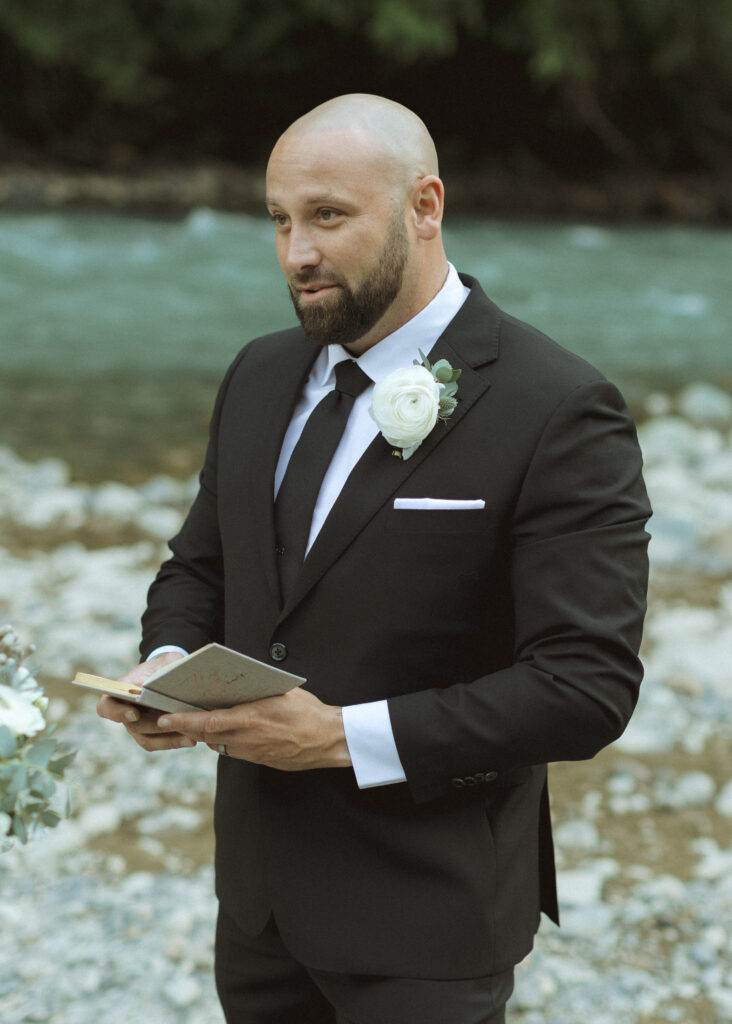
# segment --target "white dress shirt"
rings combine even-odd
[[[449,263],[449,271],[443,287],[429,304],[407,323],[369,349],[356,360],[363,371],[375,382],[402,368],[411,366],[421,351],[426,355],[460,308],[469,294],[469,289],[462,284],[454,267]],[[405,777],[394,739],[386,700],[343,707],[342,711],[346,740],[359,788],[403,782]],[[323,480],[314,510],[308,544],[309,551],[352,470],[378,433],[378,429],[369,412],[373,389],[372,385],[356,398],[343,435]],[[339,345],[324,346],[316,359],[284,437],[275,476],[275,498],[294,449],[309,416],[317,405],[335,386],[335,365],[351,356]],[[149,658],[170,650],[181,651],[179,647],[163,646],[152,652]]]

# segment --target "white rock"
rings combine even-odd
[[[708,992],[708,996],[716,1005],[720,1014],[720,1024],[724,1021],[732,1021],[732,980],[725,985],[713,988]]]
[[[683,389],[678,398],[679,409],[683,416],[697,425],[704,426],[722,427],[730,424],[732,420],[732,398],[725,392],[714,386],[703,383],[694,383]]]
[[[602,806],[603,796],[601,792],[597,790],[591,790],[583,795],[581,806],[581,812],[582,818],[588,820],[595,819],[598,815]]]
[[[189,831],[198,827],[202,821],[202,814],[191,808],[171,805],[153,814],[145,816],[137,822],[137,829],[144,834],[152,834],[170,829],[176,829]]]
[[[590,850],[596,849],[599,843],[599,833],[597,827],[591,822],[579,819],[561,822],[553,832],[558,845],[570,849]]]
[[[121,823],[121,817],[117,808],[111,804],[94,804],[84,810],[77,820],[77,825],[86,837],[91,838],[98,835],[116,831]]]
[[[568,936],[587,938],[600,935],[607,935],[618,913],[611,907],[601,902],[591,902],[586,905],[562,907],[561,918],[562,933]]]
[[[658,674],[651,672],[651,664],[647,663],[646,681],[641,688],[639,702],[626,730],[615,742],[616,749],[635,754],[662,752],[673,749],[678,743],[688,725],[689,718],[678,697],[659,683]]]
[[[137,844],[138,848],[143,852],[156,859],[163,857],[166,851],[165,845],[158,839],[151,836],[143,836],[138,839]]]
[[[644,459],[647,464],[672,460],[694,461],[699,457],[700,442],[699,431],[691,424],[679,416],[661,416],[648,421],[639,427],[638,435]]]
[[[667,415],[671,413],[672,405],[671,399],[669,395],[658,392],[654,392],[645,397],[644,403],[644,407],[649,416],[659,417]]]
[[[137,518],[137,523],[140,528],[152,537],[165,541],[177,534],[182,523],[182,515],[176,510],[167,508],[149,507],[140,512]]]
[[[14,496],[12,511],[13,517],[18,524],[36,530],[44,530],[54,526],[62,526],[67,529],[76,529],[83,525],[86,519],[88,495],[83,488],[69,486],[58,490],[40,490],[33,493]]]
[[[700,987],[698,983],[691,981],[683,981],[676,986],[676,992],[678,997],[687,1000],[693,1000],[699,997],[700,993]],[[683,1020],[683,1016],[679,1019]]]
[[[638,781],[635,775],[630,772],[624,771],[622,772],[614,772],[607,781],[605,788],[614,795],[628,795],[634,792],[637,787]]]
[[[635,920],[638,912],[644,915],[651,915],[665,908],[672,914],[677,906],[684,901],[686,890],[684,883],[673,875],[661,874],[642,882],[634,889],[635,902],[624,905],[623,912],[625,917],[632,915]]]
[[[191,1005],[199,999],[201,995],[201,987],[196,979],[182,974],[178,974],[163,987],[163,993],[168,1001],[174,1006],[178,1008],[186,1007]]]
[[[691,847],[700,855],[700,861],[695,870],[695,875],[699,878],[712,880],[729,877],[732,873],[732,849],[726,850],[721,850],[715,841],[706,837],[702,837],[692,841]]]
[[[727,614],[715,608],[669,608],[656,611],[647,623],[646,638],[652,642],[652,652],[646,659],[647,676],[661,680],[684,674],[700,683],[705,691],[732,697],[732,625]],[[670,711],[675,700],[667,690],[664,700]],[[645,695],[641,687],[641,702]],[[654,697],[660,698],[660,690]],[[675,698],[677,708],[681,706]]]
[[[609,858],[599,858],[585,867],[562,871],[558,873],[558,884],[561,902],[573,907],[597,903],[601,900],[603,886],[608,879],[618,873],[619,867],[617,862]]]
[[[732,779],[723,786],[718,795],[715,804],[715,808],[717,812],[727,817],[732,817]]]
[[[707,456],[699,468],[698,481],[706,488],[712,488],[729,492],[732,482],[732,451],[728,443],[724,449],[713,455]]]
[[[711,802],[717,789],[713,778],[703,771],[693,771],[684,774],[675,780],[659,779],[655,792],[656,804],[661,807],[675,809],[703,806]]]
[[[558,987],[556,980],[547,971],[529,972],[525,978],[518,974],[516,989],[511,1000],[511,1010],[522,1010],[541,1009],[556,992]]]
[[[93,493],[91,499],[91,515],[117,522],[127,522],[134,518],[142,508],[143,499],[137,490],[118,483],[110,482],[99,486]]]
[[[632,793],[634,794],[611,796],[608,801],[608,808],[614,814],[619,815],[644,813],[651,809],[652,803],[650,797],[643,793]]]
[[[147,505],[169,505],[173,506],[188,501],[188,485],[163,475],[157,475],[144,483],[138,490]]]
[[[700,525],[690,517],[678,514],[666,514],[659,506],[649,480],[649,494],[656,510],[646,529],[651,536],[649,553],[653,564],[659,566],[670,567],[687,564],[694,560],[702,534]]]
[[[725,948],[732,939],[727,930],[724,926],[718,924],[710,926],[703,931],[701,936],[702,940],[716,950],[719,951]]]

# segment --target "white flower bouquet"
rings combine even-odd
[[[76,752],[66,749],[53,738],[54,725],[47,725],[45,718],[48,699],[30,671],[22,663],[33,651],[32,647],[23,647],[13,627],[3,625],[0,629],[0,850],[14,837],[25,844],[39,826],[55,827],[63,816],[56,807],[57,787]],[[63,813],[68,814],[68,801]]]

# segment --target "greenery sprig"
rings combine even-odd
[[[22,663],[35,649],[21,645],[16,632],[8,625],[0,628],[0,850],[5,840],[15,837],[24,845],[40,826],[54,828],[69,811],[68,796],[60,812],[53,804],[57,787],[75,756],[75,752],[52,737],[56,724],[46,724],[44,715],[48,701],[33,675]]]
[[[462,369],[454,369],[447,360],[443,359],[431,364],[420,348],[419,352],[421,363],[415,359],[413,365],[423,365],[432,375],[437,382],[442,385],[440,393],[438,412],[438,419],[447,420],[453,413],[457,405],[457,400],[456,396],[458,388],[457,382],[462,373]]]

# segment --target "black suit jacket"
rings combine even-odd
[[[520,960],[531,947],[541,909],[557,917],[546,779],[547,762],[590,757],[622,732],[634,708],[642,672],[637,655],[645,606],[648,505],[633,422],[617,390],[595,369],[497,308],[470,278],[471,295],[429,354],[461,368],[457,410],[404,462],[379,435],[353,471],[305,562],[287,606],[279,605],[273,517],[273,478],[285,429],[318,350],[298,327],[255,340],[238,355],[219,392],[198,496],[150,592],[143,633],[142,655],[165,642],[193,649],[215,639],[268,662],[287,652],[282,666],[307,678],[309,688],[327,703],[342,705],[386,698],[407,783],[359,791],[350,769],[284,773],[221,757],[215,806],[217,893],[231,916],[254,934],[272,912],[289,947],[305,964],[325,970],[442,978],[475,976],[504,969]],[[396,496],[485,499],[484,511],[394,510]]]

